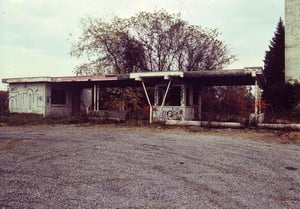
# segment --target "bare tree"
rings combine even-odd
[[[146,12],[141,12],[134,16],[128,19],[123,19],[115,17],[110,23],[100,18],[84,18],[81,23],[83,32],[77,43],[74,44],[71,51],[71,55],[77,57],[86,57],[87,63],[77,67],[76,74],[97,74],[109,72],[118,73],[125,73],[141,71],[192,71],[220,69],[229,64],[234,60],[234,56],[230,55],[226,46],[222,41],[218,40],[219,33],[215,30],[201,28],[200,26],[193,26],[182,20],[180,15],[170,14],[164,10],[160,10],[152,13]]]

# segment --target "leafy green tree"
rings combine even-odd
[[[181,19],[180,15],[170,14],[164,10],[160,10],[152,13],[146,12],[141,12],[131,18],[123,19],[116,17],[111,21],[106,21],[101,18],[86,18],[81,21],[82,34],[78,41],[72,46],[71,55],[80,58],[86,57],[87,62],[77,67],[76,73],[80,75],[88,74],[123,73],[142,71],[194,71],[220,69],[229,64],[234,60],[234,56],[230,55],[226,45],[218,39],[219,34],[217,30],[213,30],[191,25]]]

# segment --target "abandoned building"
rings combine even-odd
[[[109,111],[100,109],[100,88],[105,87],[143,87],[148,102],[150,113],[150,124],[153,121],[179,120],[184,121],[201,120],[202,109],[201,90],[204,86],[255,85],[255,114],[260,114],[260,89],[259,87],[263,82],[262,68],[257,67],[234,70],[208,71],[202,71],[182,72],[178,71],[160,72],[142,72],[117,75],[95,76],[44,77],[8,78],[1,81],[9,85],[9,111],[13,113],[33,113],[40,114],[44,116],[66,116],[75,115],[82,111],[99,115],[108,114],[113,115],[116,111],[123,112],[127,110],[121,110]],[[149,97],[147,87],[154,87],[154,102]]]

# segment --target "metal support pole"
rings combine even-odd
[[[254,112],[257,117],[258,112],[259,114],[258,110],[259,112],[259,106],[258,108],[259,104],[259,97],[258,99],[259,95],[257,94],[259,94],[258,90],[259,91],[258,83],[256,79],[255,84],[255,108]]]
[[[121,110],[124,111],[125,109],[125,89],[123,86],[122,91],[122,101]]]
[[[97,86],[97,111],[99,111],[100,107],[99,109],[100,103],[100,88],[98,84]]]
[[[93,92],[93,102],[94,102],[93,106],[93,110],[96,111],[96,107],[97,108],[96,106],[97,100],[97,96],[96,92],[97,94],[97,89],[96,85],[94,85]]]
[[[198,120],[201,121],[202,119],[202,86],[201,89],[198,90]]]
[[[147,90],[143,81],[142,82],[143,88],[148,102],[150,115],[149,119],[149,123],[152,124],[153,118],[153,108],[150,100],[148,94]]]
[[[262,100],[261,89],[259,86],[258,84],[258,107],[259,111],[258,109],[259,113],[262,113],[262,109],[261,100]]]
[[[165,93],[164,96],[162,103],[160,107],[159,114],[160,114],[162,110],[165,103],[166,98],[171,84],[171,80],[169,80],[167,88]]]

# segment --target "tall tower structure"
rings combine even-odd
[[[293,80],[297,79],[300,83],[300,0],[285,0],[285,79],[286,81]]]

